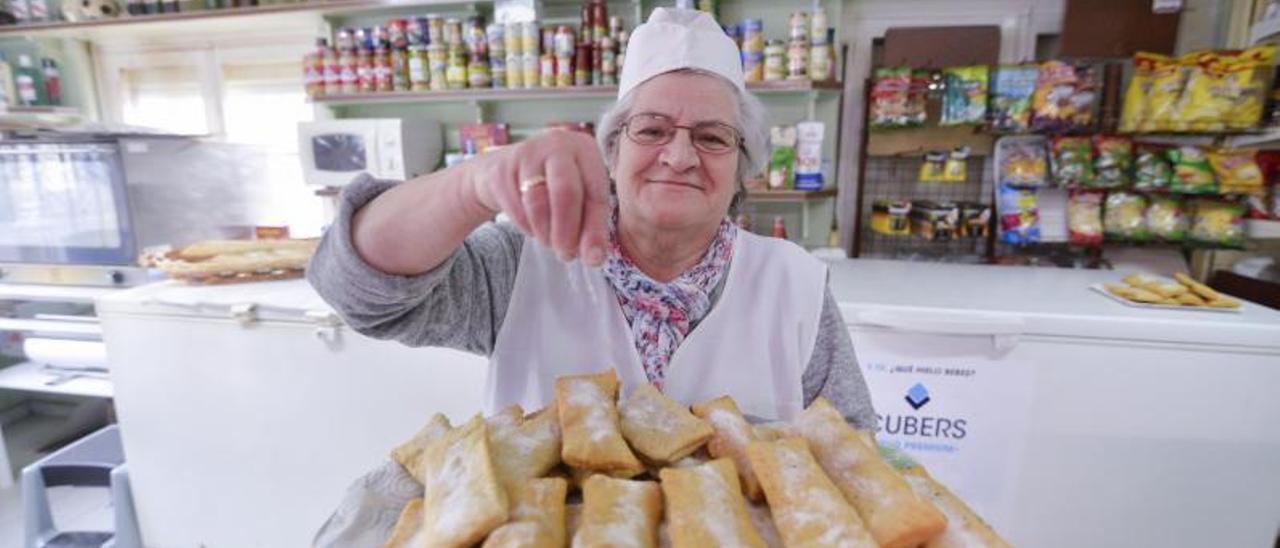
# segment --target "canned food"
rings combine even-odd
[[[496,58],[501,59],[505,62],[506,49],[505,36],[505,26],[497,24],[491,24],[486,27],[486,35],[488,43],[488,52],[491,58]]]
[[[393,91],[408,91],[410,88],[410,81],[409,56],[407,50],[399,49],[393,49],[390,53],[391,58],[392,76],[392,83]]]
[[[505,61],[507,69],[506,74],[506,84],[509,89],[516,89],[524,87],[524,76],[522,56],[518,53],[514,54],[508,51]]]
[[[467,80],[470,87],[474,89],[487,88],[491,87],[492,82],[489,64],[487,60],[481,54],[471,54],[467,70]]]
[[[555,61],[556,65],[556,81],[555,83],[557,87],[571,87],[574,83],[574,77],[573,56],[557,56]]]
[[[593,48],[586,42],[578,44],[576,51],[576,61],[574,69],[574,84],[577,86],[583,86],[590,85],[591,72],[590,68],[592,61]]]
[[[429,79],[430,90],[444,90],[448,88],[447,78],[448,56],[446,48],[443,44],[432,44],[427,46],[428,66],[430,74]]]
[[[526,89],[537,88],[540,83],[541,65],[540,56],[536,53],[525,50],[522,56],[523,74],[523,84]]]
[[[793,41],[788,45],[787,60],[787,79],[808,79],[808,74],[809,54],[810,48],[807,41]]]
[[[430,63],[428,53],[425,47],[420,45],[414,45],[409,47],[409,71],[410,89],[414,91],[425,91],[430,89]]]
[[[763,80],[764,68],[764,54],[755,52],[744,52],[741,54],[743,65],[744,81],[749,82],[757,82]]]
[[[786,47],[782,41],[776,40],[769,40],[765,47],[763,79],[766,81],[784,80],[787,74],[786,63]]]
[[[556,62],[555,58],[552,54],[548,53],[540,56],[540,86],[546,88],[555,87],[556,83]]]
[[[819,7],[813,11],[810,27],[810,41],[811,45],[825,45],[830,43],[828,40],[828,24],[825,10]]]
[[[461,19],[453,18],[449,18],[444,21],[443,32],[444,44],[449,46],[460,45],[464,44],[464,38]]]
[[[744,20],[742,26],[742,38],[741,51],[744,53],[763,53],[764,45],[763,24],[762,19],[750,18]]]
[[[442,45],[446,44],[444,28],[444,20],[440,15],[434,14],[430,14],[426,17],[427,25],[427,45]]]
[[[831,53],[831,47],[825,44],[817,45],[811,47],[809,56],[808,77],[814,81],[826,81],[831,79],[832,72]]]
[[[448,63],[446,69],[446,81],[448,89],[465,89],[468,84],[468,64],[464,46],[460,44],[449,45],[448,58]]]
[[[789,33],[788,37],[790,41],[802,40],[808,44],[810,37],[810,23],[808,14],[803,11],[796,11],[791,14],[789,21]]]
[[[532,53],[536,59],[540,53],[540,47],[541,35],[539,27],[536,22],[523,22],[521,30],[521,54],[526,55]]]
[[[509,56],[514,55],[519,56],[522,52],[522,32],[520,23],[510,23],[505,26],[504,33],[504,42],[506,54]]]

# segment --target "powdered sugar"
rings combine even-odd
[[[743,447],[753,439],[749,424],[741,417],[729,411],[719,408],[712,408],[706,417],[719,434],[728,438],[730,442],[739,447]]]
[[[436,500],[432,507],[438,511],[434,519],[428,523],[432,538],[450,537],[458,534],[466,523],[468,516],[480,513],[481,500],[467,489],[467,479],[473,477],[478,472],[474,469],[477,464],[475,459],[469,459],[464,443],[456,443],[447,449],[443,457],[443,463],[429,479],[426,487]]]
[[[738,531],[736,514],[733,510],[733,501],[730,496],[731,488],[713,466],[709,464],[692,468],[696,475],[698,489],[704,496],[705,506],[699,509],[699,520],[706,525],[708,531],[718,546],[741,546],[745,544]]]
[[[610,437],[616,430],[616,424],[608,411],[613,404],[599,385],[587,379],[567,379],[568,388],[566,401],[568,404],[583,410],[581,425],[585,428],[590,440],[594,442],[602,441]]]
[[[851,539],[859,537],[858,532],[850,527],[840,509],[843,505],[849,513],[853,511],[836,490],[811,486],[800,492],[792,492],[792,504],[780,509],[774,509],[774,516],[785,529],[799,529],[817,525],[822,527],[822,535],[815,540],[817,546],[855,546]],[[776,450],[779,471],[784,489],[791,490],[810,483],[808,479],[809,475],[820,471],[804,453],[792,447],[780,444]]]
[[[679,420],[655,398],[645,396],[643,392],[638,391],[620,409],[623,421],[627,423],[629,427],[664,435],[672,435],[679,430]]]
[[[974,534],[970,526],[968,517],[946,501],[933,492],[932,486],[926,478],[913,475],[906,475],[905,479],[916,494],[925,499],[931,500],[937,508],[943,512],[947,519],[947,526],[942,535],[933,541],[946,546],[983,547],[987,544],[985,540]]]

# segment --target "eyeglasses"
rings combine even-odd
[[[739,131],[730,125],[712,121],[699,123],[692,126],[678,126],[673,118],[660,114],[646,113],[632,116],[621,126],[629,139],[638,144],[649,146],[658,146],[670,143],[675,137],[677,130],[682,129],[688,130],[694,147],[701,152],[711,154],[724,154],[738,148],[742,141]]]

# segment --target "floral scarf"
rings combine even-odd
[[[723,220],[705,255],[698,263],[667,283],[657,282],[642,272],[623,251],[617,232],[617,214],[616,209],[610,227],[610,249],[603,269],[605,277],[611,285],[632,332],[633,340],[649,381],[662,390],[667,365],[672,355],[693,327],[704,318],[711,308],[711,297],[726,273],[732,257],[737,228],[728,218]]]

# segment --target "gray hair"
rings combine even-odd
[[[739,158],[736,175],[737,190],[731,203],[729,213],[734,215],[746,197],[745,182],[748,178],[762,172],[768,160],[768,145],[764,106],[753,94],[741,92],[721,76],[711,72],[695,69],[682,69],[671,72],[712,75],[724,81],[733,92],[737,100],[738,128],[742,136],[742,149]],[[629,118],[635,99],[638,85],[605,110],[599,120],[596,130],[596,138],[608,168],[612,173],[622,124]]]

